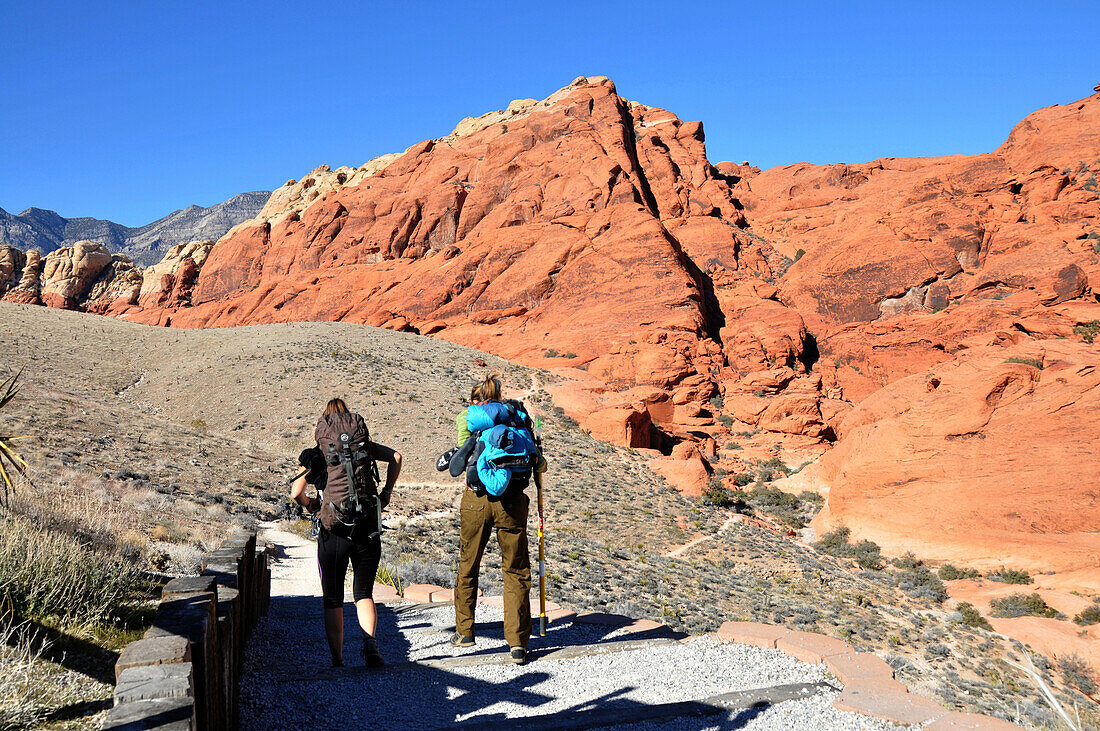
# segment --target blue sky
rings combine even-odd
[[[460,118],[504,107],[512,98],[542,98],[580,75],[609,75],[626,98],[669,109],[684,119],[703,119],[710,160],[748,160],[764,168],[796,162],[856,162],[882,157],[986,152],[1001,144],[1015,122],[1037,108],[1086,97],[1100,78],[1095,32],[1100,26],[1100,2],[714,2],[398,3],[70,2],[18,3],[7,0],[0,7],[0,207],[14,213],[31,206],[53,209],[68,217],[93,216],[138,226],[189,204],[211,205],[243,191],[274,188],[320,164],[355,164],[450,131]]]

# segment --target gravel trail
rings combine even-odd
[[[262,539],[281,548],[272,570],[272,599],[269,615],[260,622],[248,645],[241,688],[241,727],[247,729],[445,728],[527,718],[534,726],[584,725],[608,710],[633,725],[651,716],[654,705],[697,700],[735,691],[826,681],[823,669],[794,660],[779,652],[696,637],[680,643],[652,635],[632,636],[622,629],[564,622],[551,627],[546,638],[531,638],[531,661],[522,666],[498,662],[505,648],[500,608],[478,607],[478,643],[474,648],[456,649],[446,644],[454,624],[453,607],[400,604],[380,609],[378,641],[388,666],[383,671],[366,671],[356,651],[361,636],[349,603],[345,611],[345,668],[332,669],[324,639],[314,543],[293,534],[268,529]],[[689,716],[642,725],[648,728],[703,729],[886,729],[891,725],[831,708],[836,691],[815,687],[808,697],[702,717]],[[627,650],[559,659],[538,659],[554,651],[585,652],[604,643],[648,639]],[[485,664],[441,667],[460,655],[485,658]]]

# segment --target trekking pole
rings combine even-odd
[[[546,636],[547,619],[546,612],[545,565],[543,495],[542,475],[538,470],[538,464],[536,464],[535,475],[535,480],[537,492],[537,526],[539,573],[540,605],[540,631],[539,636]],[[541,458],[541,419],[536,418],[536,444]]]

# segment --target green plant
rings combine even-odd
[[[1015,593],[1007,596],[993,599],[990,603],[991,614],[996,617],[1010,618],[1024,616],[1036,616],[1052,618],[1059,613],[1047,604],[1038,593],[1033,592],[1032,594]]]
[[[1073,332],[1083,338],[1087,343],[1092,344],[1099,333],[1100,335],[1100,320],[1093,320],[1080,325],[1073,327]]]
[[[1025,357],[1018,357],[1014,356],[1009,358],[1004,362],[1009,363],[1014,363],[1027,365],[1035,368],[1039,370],[1043,370],[1043,364],[1041,360],[1037,358]]]
[[[18,616],[64,626],[89,626],[123,617],[129,600],[148,591],[150,584],[136,565],[119,553],[61,531],[50,530],[39,523],[17,515],[9,515],[0,522],[0,601]]]
[[[717,418],[717,421],[724,426],[728,428],[728,427],[732,426],[733,422],[734,421],[732,417],[724,414],[720,414]]]
[[[947,581],[963,579],[972,579],[977,578],[981,575],[977,570],[966,568],[960,569],[949,563],[940,567],[937,573],[941,579]]]
[[[961,602],[957,604],[956,609],[960,614],[962,623],[968,626],[992,631],[992,627],[988,621],[980,613],[973,605],[967,602]]]
[[[207,425],[204,419],[196,418],[191,421],[191,427],[194,431],[199,432],[205,432]]]
[[[1078,655],[1074,654],[1058,659],[1058,668],[1066,683],[1076,688],[1082,693],[1088,696],[1094,695],[1097,689],[1096,683],[1092,678],[1089,665]]]
[[[400,573],[396,566],[389,564],[379,564],[375,579],[375,583],[389,586],[395,589],[399,595],[403,595],[403,588]]]
[[[1028,584],[1032,583],[1032,579],[1026,570],[1020,570],[1010,569],[1002,567],[985,575],[989,580],[1009,584]]]
[[[851,531],[847,527],[841,526],[823,536],[814,546],[817,550],[827,554],[845,558],[850,558],[863,568],[873,570],[882,569],[885,565],[885,560],[882,556],[880,547],[872,541],[864,540],[855,545],[849,542]]]
[[[26,476],[27,464],[13,447],[12,442],[16,440],[28,438],[27,436],[16,436],[0,430],[0,477],[3,483],[2,503],[6,505],[9,493],[14,494],[15,487],[8,469],[8,465],[21,475]],[[7,406],[18,393],[17,382],[22,370],[0,382],[0,410]]]
[[[544,351],[544,356],[549,358],[560,357],[558,351],[555,349],[551,348]]]
[[[1075,616],[1073,621],[1080,625],[1091,625],[1100,623],[1100,600],[1087,607]]]
[[[796,252],[794,259],[794,262],[798,262],[805,254],[805,250],[800,248]]]
[[[754,478],[753,473],[738,473],[734,475],[734,483],[739,487],[743,487],[753,482]]]

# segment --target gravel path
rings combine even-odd
[[[478,646],[457,651],[446,643],[455,623],[452,606],[398,605],[380,610],[379,645],[388,665],[384,671],[365,671],[356,651],[361,636],[349,604],[346,612],[346,668],[331,669],[323,635],[314,543],[292,534],[269,530],[263,538],[281,547],[283,555],[273,566],[271,609],[248,644],[241,690],[241,727],[248,729],[303,728],[441,728],[528,717],[538,725],[570,725],[598,712],[614,711],[626,722],[647,718],[656,704],[698,700],[728,692],[824,681],[823,669],[794,660],[777,651],[717,642],[709,637],[695,637],[685,642],[653,641],[634,649],[562,659],[538,659],[554,651],[633,639],[621,629],[565,622],[551,627],[546,638],[532,637],[530,649],[532,661],[523,666],[495,662],[504,648],[500,608],[478,607]],[[880,729],[892,727],[859,715],[839,712],[830,706],[836,691],[816,691],[809,697],[714,715],[643,724],[646,728],[843,729]],[[460,667],[432,667],[460,655],[485,656],[487,663]]]

